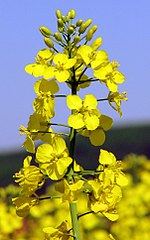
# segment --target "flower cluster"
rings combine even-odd
[[[15,174],[16,182],[21,186],[21,195],[13,199],[17,209],[17,214],[22,217],[27,215],[32,207],[39,203],[43,198],[38,195],[37,190],[42,187],[47,178],[55,181],[59,181],[56,186],[59,196],[47,196],[47,200],[56,197],[60,197],[62,203],[69,202],[72,221],[72,226],[70,232],[67,228],[66,220],[60,223],[57,229],[49,226],[43,229],[45,236],[45,240],[54,239],[59,239],[66,240],[72,237],[78,240],[80,237],[78,222],[77,202],[81,193],[85,194],[88,199],[87,204],[93,213],[100,213],[104,215],[109,219],[113,221],[118,218],[116,207],[122,196],[122,192],[121,188],[127,184],[126,178],[122,171],[120,162],[116,160],[115,156],[111,153],[101,149],[99,160],[99,167],[95,170],[88,171],[76,163],[75,158],[75,151],[76,137],[78,134],[89,138],[92,145],[97,146],[101,146],[105,141],[105,131],[111,129],[113,122],[112,118],[101,113],[99,109],[99,103],[105,101],[121,115],[121,100],[127,100],[124,91],[121,95],[118,90],[118,85],[124,82],[125,78],[123,74],[118,70],[119,64],[115,61],[110,61],[107,52],[101,48],[102,42],[101,36],[93,40],[94,33],[97,29],[97,25],[89,26],[93,23],[91,19],[84,21],[80,18],[77,22],[73,23],[76,14],[74,10],[69,11],[64,17],[58,9],[56,12],[57,19],[58,31],[53,33],[45,26],[41,27],[40,31],[44,37],[46,47],[38,52],[34,63],[29,64],[25,67],[25,71],[38,79],[34,84],[34,89],[36,96],[33,102],[33,112],[30,116],[27,127],[21,126],[20,133],[26,135],[25,141],[22,145],[26,147],[26,151],[34,155],[34,165],[31,165],[32,156],[28,156],[24,161],[23,167],[19,172]],[[55,100],[59,97],[64,98],[67,106],[71,112],[67,124],[61,123],[53,123],[51,119],[55,116]],[[108,90],[108,97],[98,99],[92,94],[86,94],[83,100],[80,96],[80,90],[96,83],[105,84]],[[56,125],[63,126],[69,129],[69,133],[60,133],[56,132],[51,128]],[[69,91],[69,95],[58,94],[60,84],[67,84]],[[38,140],[42,141],[42,144],[36,148],[34,142]],[[67,145],[63,136],[67,136],[69,140]],[[91,69],[92,76],[87,75],[88,69]],[[86,179],[89,174],[91,179]]]

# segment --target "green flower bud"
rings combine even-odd
[[[86,27],[87,29],[92,22],[92,19],[89,19],[84,22],[84,23]]]
[[[41,29],[39,29],[41,33],[44,37],[50,37],[51,33],[51,32],[47,27],[43,26],[41,27],[39,28]]]
[[[88,20],[81,24],[79,31],[80,34],[83,34],[92,22],[92,19],[88,19]]]
[[[73,9],[69,11],[67,15],[69,19],[74,19],[76,15],[75,9],[74,11]]]
[[[86,41],[90,41],[92,39],[93,35],[97,29],[98,27],[99,26],[95,25],[89,29],[86,36]]]
[[[63,20],[59,18],[57,21],[58,27],[59,28],[63,27],[64,25],[64,24]]]
[[[64,32],[64,27],[58,27],[59,32],[62,33]]]
[[[57,10],[56,13],[56,17],[59,18],[57,19],[62,18],[62,14],[60,10]]]
[[[97,50],[102,44],[102,38],[100,37],[96,39],[92,42],[91,46],[93,50]]]
[[[75,29],[74,28],[70,26],[68,29],[68,34],[72,34],[73,33]]]
[[[83,22],[82,18],[81,20],[80,18],[76,23],[77,28],[78,27],[81,26],[81,25]]]
[[[80,36],[76,36],[74,39],[74,43],[75,45],[80,42],[81,39]]]
[[[44,41],[46,45],[50,48],[53,48],[54,46],[54,45],[51,39],[47,38],[44,38]]]
[[[61,35],[57,32],[56,33],[55,31],[54,36],[57,41],[62,41],[62,39]]]
[[[62,19],[65,24],[68,20],[66,16],[62,16]]]

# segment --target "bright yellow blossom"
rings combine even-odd
[[[56,228],[52,227],[47,227],[43,228],[43,233],[44,231],[45,236],[44,240],[66,240],[71,239],[68,235],[67,227],[67,223],[68,222],[64,221]]]
[[[69,184],[67,180],[65,179],[64,178],[61,182],[57,183],[56,187],[55,185],[56,190],[62,193],[62,201],[67,201],[71,202],[73,201],[77,201],[79,194],[80,193],[83,186],[84,182],[83,180],[79,180],[72,184]]]
[[[97,146],[98,146],[102,145],[105,141],[105,132],[103,131],[108,131],[112,126],[113,122],[112,118],[109,117],[105,115],[101,114],[99,117],[99,123],[98,127],[94,130],[90,131],[92,130],[83,129],[85,128],[79,130],[78,132],[82,135],[86,137],[89,137],[89,139],[92,145]]]
[[[68,125],[76,129],[79,129],[84,127],[88,129],[89,130],[95,130],[99,125],[99,119],[100,113],[98,109],[96,107],[98,103],[94,95],[90,94],[88,94],[84,97],[86,98],[82,101],[82,100],[79,96],[75,95],[68,95],[67,98],[67,105],[72,111],[73,109],[73,114],[70,115],[68,119]]]
[[[28,64],[25,68],[25,71],[30,74],[31,74],[35,77],[38,77],[43,76],[44,73],[48,66],[51,62],[53,58],[54,53],[50,50],[46,48],[47,49],[43,49],[39,51],[35,59],[36,61],[36,62],[32,64]]]
[[[104,65],[105,66],[101,66],[101,67],[94,70],[94,76],[100,80],[100,82],[105,83],[108,88],[111,92],[117,92],[118,90],[118,84],[120,84],[124,82],[125,78],[123,74],[117,70],[118,65],[119,64],[115,61]]]
[[[122,117],[121,104],[121,102],[122,100],[127,101],[128,99],[126,96],[126,92],[122,92],[121,94],[118,92],[113,92],[115,93],[110,92],[108,96],[108,101],[111,107],[115,110],[120,114],[120,117]],[[115,103],[115,106],[112,104]]]
[[[16,178],[15,182],[19,183],[22,189],[22,193],[26,195],[27,196],[31,196],[37,189],[41,188],[44,183],[44,177],[40,170],[41,169],[36,166],[32,165],[30,165],[32,158],[31,156],[27,156],[24,160],[23,167],[18,173],[16,173],[14,177]]]
[[[101,149],[100,151],[99,160],[100,164],[105,165],[107,165],[106,169],[104,166],[104,172],[101,173],[99,177],[101,181],[103,181],[105,187],[106,187],[112,184],[116,184],[120,186],[126,186],[128,183],[128,181],[125,175],[121,170],[122,170],[121,163],[121,161],[116,161],[116,158],[113,153],[109,152],[105,150]]]
[[[39,79],[34,85],[34,89],[38,97],[34,99],[33,106],[35,112],[43,117],[44,117],[48,120],[53,117],[54,117],[54,101],[53,94],[57,92],[59,89],[58,85],[57,84],[54,80],[48,81],[44,79]]]
[[[70,69],[75,65],[76,61],[76,59],[74,58],[70,58],[70,60],[66,54],[64,54],[59,53],[54,56],[53,61],[55,65],[55,66],[50,65],[44,73],[44,78],[47,79],[55,77],[59,82],[64,82],[68,80],[70,76]]]
[[[95,180],[89,180],[88,183],[91,187],[92,188],[92,192],[89,196],[89,206],[91,210],[97,213],[97,212],[101,212],[102,213],[109,219],[113,221],[113,220],[115,221],[118,217],[118,215],[115,209],[116,205],[121,199],[122,196],[121,189],[119,186],[115,185],[109,185],[108,187],[104,187],[102,182],[97,179]],[[112,215],[109,215],[110,214]]]
[[[64,139],[63,138],[59,136],[55,136],[53,139],[52,144],[44,144],[40,145],[37,149],[36,156],[36,160],[39,165],[41,170],[44,174],[48,175],[50,179],[54,180],[58,180],[62,178],[65,174],[67,171],[68,166],[71,164],[72,160],[71,156],[70,158],[69,155],[68,150]]]
[[[31,207],[33,207],[33,206],[38,204],[38,200],[34,197],[27,196],[25,195],[21,195],[21,196],[13,198],[12,201],[14,205],[15,203],[16,208],[16,212],[18,216],[22,217],[26,217],[29,213]]]
[[[108,55],[105,50],[100,50],[96,52],[92,47],[85,45],[84,45],[80,47],[79,48],[77,52],[83,60],[85,62],[86,66],[92,67],[94,69],[99,67],[103,64],[108,62]]]

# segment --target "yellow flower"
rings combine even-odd
[[[16,173],[14,177],[16,178],[15,182],[19,183],[22,189],[22,193],[27,195],[28,196],[32,195],[37,189],[41,188],[44,183],[44,177],[40,170],[37,166],[31,165],[30,165],[32,158],[33,157],[29,156],[24,159],[24,161],[23,168],[17,173]]]
[[[84,127],[88,129],[89,130],[95,130],[99,125],[99,119],[100,113],[98,109],[96,107],[98,103],[97,102],[96,98],[91,94],[87,94],[85,97],[84,102],[79,96],[75,95],[68,95],[67,98],[67,105],[72,111],[73,109],[73,114],[70,115],[68,119],[68,125],[76,129],[79,129]]]
[[[77,201],[79,194],[80,193],[84,183],[84,181],[80,180],[79,180],[72,184],[69,184],[66,179],[64,179],[60,182],[56,184],[55,189],[63,194],[62,197],[62,201],[67,201],[71,202],[73,201]]]
[[[89,180],[88,183],[92,189],[92,191],[89,196],[89,206],[91,210],[97,213],[99,212],[103,214],[109,219],[113,221],[117,220],[119,216],[115,209],[117,203],[121,200],[122,194],[121,189],[119,186],[115,185],[110,185],[107,187],[104,186],[102,181],[100,181],[97,179],[95,180]]]
[[[47,175],[48,175],[50,179],[54,180],[58,180],[62,178],[65,174],[67,171],[68,166],[71,164],[72,160],[71,156],[70,158],[69,155],[68,150],[65,142],[63,138],[59,136],[55,136],[53,139],[52,144],[44,144],[40,145],[37,149],[36,156],[36,160],[38,163],[40,167],[42,172]]]
[[[16,212],[18,216],[22,217],[26,217],[29,213],[31,207],[33,207],[33,206],[38,204],[38,200],[36,198],[27,196],[26,195],[22,195],[18,197],[12,199],[13,204],[15,204],[16,208]]]
[[[80,47],[79,48],[77,52],[83,60],[85,62],[86,66],[89,66],[93,68],[94,69],[101,66],[103,63],[108,62],[108,55],[105,50],[100,50],[96,52],[92,47],[85,45],[84,45]]]
[[[99,177],[103,182],[105,186],[106,187],[110,185],[111,184],[116,184],[120,186],[126,186],[128,184],[128,180],[125,175],[121,170],[121,161],[116,161],[116,158],[113,153],[109,152],[105,150],[101,149],[100,151],[99,160],[100,164],[105,165],[108,167],[104,167],[104,172],[101,173]]]
[[[56,66],[49,66],[45,72],[44,73],[44,78],[47,79],[54,77],[60,82],[64,82],[68,80],[70,76],[70,70],[75,64],[77,59],[73,58],[68,59],[68,55],[59,53],[55,55],[53,61]]]
[[[67,227],[67,221],[63,221],[57,228],[51,227],[47,227],[43,228],[43,233],[44,231],[45,236],[44,240],[66,240],[71,238],[66,234],[68,234]]]
[[[48,81],[44,79],[41,79],[34,84],[34,89],[38,97],[34,99],[33,106],[35,112],[43,117],[44,117],[48,120],[53,117],[54,117],[54,101],[53,94],[57,92],[59,89],[57,84],[54,80]]]
[[[105,83],[108,88],[111,92],[117,92],[118,90],[118,85],[116,84],[120,84],[124,82],[125,78],[123,74],[117,70],[118,65],[119,64],[115,61],[107,64],[104,65],[106,66],[101,66],[101,67],[94,70],[94,76],[100,80],[100,82]]]
[[[43,49],[39,51],[37,55],[35,61],[36,59],[36,62],[32,64],[28,64],[25,68],[25,71],[30,74],[31,74],[35,77],[38,77],[43,76],[44,73],[47,68],[51,62],[53,58],[54,53],[51,50],[47,49]]]
[[[120,114],[120,117],[122,117],[121,104],[121,102],[122,100],[127,101],[128,99],[126,96],[126,92],[122,92],[121,94],[118,92],[113,92],[115,93],[110,92],[108,96],[108,101],[111,107],[115,110]],[[113,103],[114,101],[115,105],[114,107],[112,103]]]
[[[103,131],[108,131],[112,126],[113,122],[112,118],[111,118],[107,116],[102,114],[102,115],[99,116],[99,125],[96,129],[91,131],[91,130],[84,129],[84,128],[79,130],[78,132],[82,135],[86,137],[89,137],[89,139],[92,145],[96,146],[100,146],[101,145],[105,142],[105,132]]]

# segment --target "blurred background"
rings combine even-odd
[[[32,102],[35,96],[33,89],[35,79],[24,71],[25,65],[34,62],[34,58],[39,50],[45,47],[42,36],[38,30],[40,26],[47,26],[52,32],[56,32],[56,23],[55,10],[60,9],[64,15],[71,9],[75,9],[77,13],[77,19],[81,18],[85,20],[89,18],[93,18],[93,24],[97,24],[99,28],[95,34],[95,38],[99,36],[103,37],[103,43],[102,48],[108,52],[110,60],[117,60],[120,64],[120,70],[126,76],[126,80],[119,89],[120,92],[127,91],[128,101],[122,104],[123,117],[120,119],[119,115],[106,104],[101,104],[100,109],[102,113],[111,116],[114,120],[114,127],[107,135],[107,142],[103,147],[108,149],[116,154],[118,158],[122,158],[128,153],[132,152],[140,154],[144,154],[150,157],[150,113],[149,109],[150,103],[150,79],[149,75],[150,53],[150,16],[149,12],[150,6],[150,1],[147,0],[143,1],[130,0],[122,1],[117,0],[113,1],[109,0],[101,1],[97,0],[87,1],[73,0],[69,1],[59,0],[41,0],[43,1],[31,0],[22,1],[16,0],[12,1],[6,0],[0,2],[1,56],[0,60],[1,80],[0,108],[1,106],[0,129],[0,165],[2,166],[0,176],[2,186],[4,183],[4,175],[12,176],[17,164],[18,169],[22,164],[22,160],[25,154],[21,146],[25,138],[20,136],[18,131],[20,124],[26,126],[30,115],[33,112],[32,107]],[[67,123],[67,113],[63,118],[61,110],[65,105],[61,98],[56,105],[56,116],[52,122]],[[95,94],[98,98],[107,96],[104,88],[97,88],[96,82],[88,91]],[[83,145],[83,152],[91,151],[90,145],[85,145],[82,138],[78,143]],[[67,93],[64,86],[60,85],[61,91]],[[93,147],[92,150],[97,154],[99,150]],[[81,96],[86,92],[81,91]],[[6,181],[10,182],[8,176]],[[81,152],[76,154],[81,156]],[[89,160],[91,155],[88,155]]]

